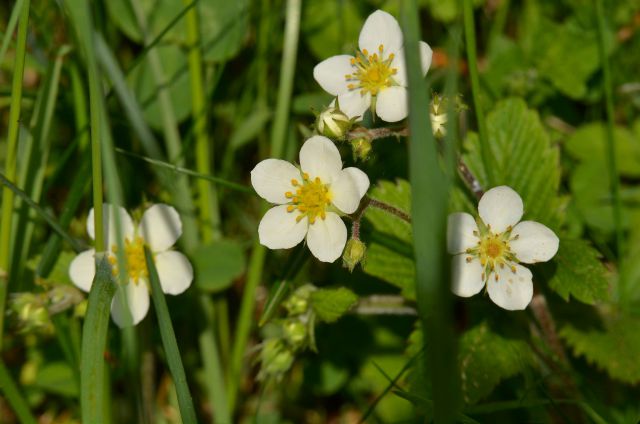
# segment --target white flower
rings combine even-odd
[[[552,230],[542,224],[531,221],[519,222],[523,214],[523,203],[521,198],[512,188],[505,186],[499,186],[489,190],[480,199],[478,207],[479,217],[477,223],[469,213],[454,213],[449,216],[447,240],[449,253],[454,254],[452,269],[452,290],[457,296],[468,297],[475,295],[486,285],[488,293],[493,302],[506,310],[523,310],[530,303],[533,294],[532,273],[525,267],[519,265],[520,262],[530,264],[549,261],[556,253],[559,246],[559,239]]]
[[[314,77],[324,90],[337,97],[341,110],[351,118],[361,117],[369,107],[383,120],[389,122],[397,122],[408,116],[407,91],[407,80],[404,56],[403,35],[398,22],[388,13],[378,10],[368,17],[359,35],[359,49],[355,57],[348,55],[339,55],[328,58],[314,68]],[[432,50],[426,42],[419,42],[422,68],[422,74],[425,75],[431,64]]]
[[[124,208],[112,205],[104,204],[104,231],[107,247],[107,256],[112,266],[114,277],[117,276],[117,236],[115,228],[115,213],[119,214],[129,279],[126,285],[118,286],[118,290],[126,290],[126,296],[116,293],[112,301],[111,308],[112,319],[118,326],[123,327],[127,325],[122,299],[126,297],[129,309],[134,325],[138,324],[146,315],[149,307],[149,283],[144,251],[144,246],[147,244],[153,255],[163,293],[175,295],[182,293],[191,285],[193,278],[193,269],[187,258],[182,253],[168,249],[177,241],[182,232],[182,224],[178,213],[173,207],[163,204],[153,205],[145,211],[138,226],[134,226],[133,220]],[[90,290],[95,274],[95,249],[90,249],[77,255],[70,264],[69,273],[74,284],[86,293]],[[91,238],[95,238],[94,221],[94,211],[92,207],[87,220],[87,231]]]
[[[342,254],[347,238],[347,229],[339,214],[350,214],[355,212],[369,187],[369,180],[365,173],[354,167],[342,169],[341,157],[335,144],[325,136],[313,136],[305,142],[299,153],[300,169],[287,161],[276,159],[266,159],[257,164],[251,172],[251,182],[257,193],[266,200],[277,205],[266,212],[259,225],[258,231],[261,244],[271,249],[285,249],[294,247],[306,238],[309,249],[322,262],[333,262]]]

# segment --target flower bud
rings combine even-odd
[[[372,149],[372,144],[370,139],[365,137],[362,137],[351,140],[351,143],[353,152],[354,160],[359,160],[363,161],[367,160]]]
[[[353,121],[344,113],[340,110],[338,106],[330,106],[320,113],[317,117],[315,125],[317,132],[320,134],[335,140],[343,140],[353,125]]]
[[[349,269],[351,273],[358,263],[363,261],[366,255],[366,245],[361,240],[352,238],[347,243],[344,251],[342,256],[343,262],[343,266]]]
[[[293,363],[294,359],[293,352],[285,345],[281,339],[269,339],[264,342],[260,355],[261,369],[258,378],[262,380],[268,377],[274,377],[277,379],[281,378],[289,369]]]
[[[290,315],[299,315],[304,314],[307,310],[309,306],[309,297],[311,293],[315,288],[312,284],[307,284],[300,287],[284,302],[284,306],[287,310]]]
[[[283,328],[285,336],[289,343],[295,348],[299,347],[301,345],[305,342],[307,335],[307,329],[306,325],[302,322],[298,320],[289,320],[284,322]]]

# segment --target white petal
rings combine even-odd
[[[329,193],[332,204],[338,208],[342,213],[351,214],[357,210],[361,199],[359,184],[350,171],[344,170],[340,172],[340,176],[331,184]]]
[[[179,252],[175,251],[166,251],[155,255],[154,259],[162,290],[165,294],[177,295],[185,291],[191,285],[193,278],[193,268],[186,256]]]
[[[311,179],[319,177],[324,184],[329,184],[339,177],[342,166],[341,156],[335,144],[327,137],[316,135],[306,140],[301,149],[299,155],[300,163],[302,171],[308,174]]]
[[[493,302],[504,309],[511,310],[521,310],[525,309],[532,299],[533,291],[532,274],[527,268],[514,263],[515,273],[507,266],[497,268],[495,274],[490,275],[487,285],[489,295]],[[495,277],[497,274],[498,277],[497,282]]]
[[[298,222],[295,218],[300,214],[296,211],[292,212],[287,212],[287,205],[281,205],[272,208],[267,211],[260,222],[258,229],[259,239],[261,244],[271,249],[286,249],[294,247],[302,241],[307,233],[308,225],[308,220],[306,216]]]
[[[112,320],[121,328],[133,325],[137,325],[147,314],[149,307],[149,292],[144,280],[137,283],[130,282],[124,286],[119,286],[118,290],[112,299],[111,310]],[[128,306],[132,321],[129,321],[125,308],[125,299]]]
[[[396,75],[394,75],[394,80],[398,85],[406,87],[408,84],[408,78],[406,72],[406,65],[404,48],[401,48],[394,56],[391,67],[396,69]],[[425,75],[430,67],[432,59],[432,50],[428,44],[422,41],[420,41],[419,45],[422,69],[422,74]]]
[[[355,72],[355,67],[350,63],[354,56],[344,55],[339,55],[328,58],[314,67],[313,74],[314,78],[323,89],[334,96],[341,94],[348,91],[348,83],[346,76]]]
[[[520,262],[529,263],[545,262],[551,259],[557,253],[559,246],[559,240],[555,233],[550,229],[542,224],[531,221],[522,221],[515,226],[511,234],[512,240],[509,244],[511,249]],[[512,239],[517,236],[517,239]]]
[[[359,47],[361,51],[367,50],[369,54],[378,53],[380,44],[384,46],[384,58],[389,53],[395,53],[402,47],[403,41],[403,35],[400,26],[394,17],[388,13],[381,10],[378,10],[367,17],[359,36]]]
[[[344,249],[347,239],[347,230],[345,224],[337,214],[328,212],[325,219],[316,219],[315,223],[309,226],[309,230],[307,236],[307,243],[310,250],[315,257],[323,262],[333,262],[340,257]]]
[[[479,237],[473,233],[478,234],[478,227],[473,217],[467,213],[453,213],[448,216],[447,235],[447,249],[450,254],[456,254],[465,252],[465,251],[478,245]]]
[[[117,213],[119,214],[123,240],[126,238],[133,239],[134,231],[134,225],[132,219],[125,209],[122,207],[105,203],[103,206],[103,228],[107,250],[110,250],[112,246],[116,246],[117,243],[115,218]],[[90,237],[95,240],[94,213],[94,208],[92,208],[87,218],[87,231]]]
[[[360,198],[364,197],[368,190],[370,186],[370,181],[368,177],[364,172],[357,168],[353,167],[348,167],[341,172],[346,172],[350,174],[356,183],[358,187],[358,191]]]
[[[391,86],[380,91],[377,96],[375,111],[377,116],[384,121],[389,122],[397,122],[407,117],[408,115],[408,97],[407,88],[400,86]]]
[[[452,262],[452,284],[451,288],[453,293],[462,297],[470,297],[481,291],[485,284],[482,278],[483,268],[478,258],[473,258],[471,261],[467,262],[468,255],[460,254],[453,257]]]
[[[174,244],[182,233],[182,223],[178,212],[171,206],[164,204],[155,204],[148,208],[144,213],[140,222],[139,228],[140,234],[144,240],[148,243],[153,252],[158,252],[166,250]]]
[[[513,226],[518,223],[523,214],[523,201],[517,192],[507,186],[499,186],[491,189],[486,192],[479,201],[478,212],[484,223],[491,226],[491,231],[496,234],[504,232],[509,226]]]
[[[299,170],[293,165],[286,161],[278,159],[266,159],[257,164],[251,172],[251,182],[258,195],[271,203],[280,204],[288,203],[291,200],[286,198],[285,193],[290,191],[295,192],[294,187],[291,182],[294,179],[301,181],[301,175]]]
[[[69,268],[69,275],[73,284],[85,292],[89,292],[96,272],[95,261],[95,248],[79,253],[72,261]]]
[[[371,104],[371,97],[370,93],[363,94],[358,90],[350,90],[350,91],[343,93],[338,96],[339,109],[350,118],[360,118],[357,120],[362,120],[362,117]],[[336,103],[332,103],[333,106]]]

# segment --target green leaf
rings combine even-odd
[[[415,287],[415,265],[413,260],[377,243],[371,243],[367,248],[366,258],[363,267],[364,272],[380,279],[400,288],[403,296],[410,300],[416,300]]]
[[[399,209],[410,215],[411,207],[411,187],[408,181],[400,179],[395,183],[388,181],[381,181],[373,188],[368,192],[370,197],[384,202]],[[412,235],[411,224],[387,212],[377,208],[369,207],[365,213],[365,217],[373,226],[378,231],[389,234],[399,239],[410,243],[412,240]]]
[[[576,129],[567,140],[564,146],[567,153],[576,159],[582,162],[600,162],[604,163],[606,156],[605,147],[607,142],[606,138],[605,127],[602,122],[594,122],[582,126]],[[640,145],[635,138],[633,133],[629,129],[621,127],[615,127],[614,132],[617,164],[620,175],[627,177],[636,177],[640,176]]]
[[[35,386],[51,393],[69,397],[77,397],[79,393],[78,390],[78,385],[76,381],[72,370],[66,362],[49,362],[38,370],[35,382]]]
[[[335,322],[342,316],[356,303],[358,299],[357,295],[347,288],[340,287],[333,289],[319,289],[312,292],[310,298],[310,304],[319,319],[328,323]]]
[[[311,51],[316,57],[323,60],[331,56],[343,53],[354,54],[357,47],[356,42],[364,20],[360,14],[355,1],[351,0],[344,1],[313,1],[304,3],[303,15],[301,31],[305,37]]]
[[[558,252],[554,258],[557,268],[549,282],[549,286],[564,299],[568,301],[571,296],[580,301],[589,304],[593,304],[599,301],[606,301],[609,297],[609,285],[606,275],[606,269],[599,259],[600,253],[585,241],[577,239],[561,239]]]
[[[552,144],[536,112],[528,109],[525,103],[520,99],[512,98],[499,102],[487,118],[487,125],[490,149],[493,160],[493,173],[497,185],[508,185],[520,194],[524,202],[525,212],[524,218],[541,222],[552,228],[559,228],[561,221],[561,212],[564,201],[557,196],[560,179],[559,152]],[[464,143],[464,160],[483,187],[487,190],[487,174],[483,165],[477,133],[470,133]]]
[[[216,62],[226,60],[236,55],[241,47],[246,32],[248,21],[248,0],[227,1],[223,0],[197,0],[196,7],[202,27],[202,33],[201,45],[205,60]],[[153,39],[159,35],[173,23],[172,27],[162,36],[162,41],[183,45],[186,43],[186,33],[184,17],[176,22],[172,22],[186,8],[182,1],[164,0],[141,0],[141,5],[146,14],[149,33]],[[106,3],[107,9],[111,17],[111,21],[127,36],[134,41],[141,42],[143,38],[128,0],[111,0]]]
[[[195,270],[196,284],[202,290],[209,292],[218,292],[226,289],[245,271],[245,260],[243,248],[237,242],[230,240],[222,240],[206,245],[202,245],[196,249],[193,255],[193,262]]]
[[[49,275],[44,280],[49,283],[56,285],[60,284],[71,285],[72,283],[69,276],[69,268],[71,261],[75,258],[76,254],[74,252],[66,251],[62,251],[58,256],[54,266]],[[30,259],[27,263],[27,267],[31,270],[35,272],[41,260],[41,254]]]
[[[560,91],[571,98],[578,99],[585,97],[587,93],[587,82],[590,76],[599,68],[600,64],[595,29],[581,27],[575,18],[560,25],[547,20],[542,20],[538,25],[536,42],[532,51],[532,58],[540,75],[546,78]]]
[[[640,318],[625,315],[612,313],[604,316],[604,332],[600,329],[581,330],[569,324],[562,328],[560,335],[572,347],[574,355],[583,356],[591,363],[604,370],[614,379],[630,384],[637,384],[640,380],[640,335]]]
[[[473,404],[488,396],[501,381],[523,372],[533,363],[531,354],[527,345],[524,341],[508,339],[492,332],[487,324],[483,323],[466,332],[460,339],[459,356],[463,398],[467,404]]]

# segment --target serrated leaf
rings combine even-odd
[[[218,292],[227,289],[233,282],[238,277],[244,272],[245,266],[245,261],[244,252],[241,246],[237,242],[230,240],[222,240],[206,245],[201,246],[193,253],[193,263],[195,270],[195,280],[198,287],[202,290],[209,292]]]
[[[411,207],[411,187],[408,181],[399,178],[395,183],[388,181],[379,181],[377,185],[369,191],[369,196],[399,209],[410,215]],[[366,211],[364,216],[373,226],[378,231],[389,234],[403,241],[411,243],[412,239],[412,233],[411,224],[390,213],[377,208],[369,207]]]
[[[358,298],[356,294],[350,290],[344,287],[332,289],[319,289],[312,292],[310,296],[310,303],[319,320],[329,323],[337,321],[342,316],[357,302]]]
[[[521,373],[532,365],[532,357],[529,349],[525,341],[507,339],[491,331],[487,324],[483,323],[466,332],[460,339],[459,357],[463,398],[467,404],[473,404],[489,395],[501,381]]]
[[[569,20],[563,24],[557,24],[547,20],[542,20],[538,28],[533,58],[538,72],[552,83],[556,88],[569,97],[576,99],[583,98],[587,92],[587,81],[600,65],[595,28],[584,28],[578,24],[576,20]]]
[[[524,218],[540,222],[552,228],[559,228],[561,220],[562,199],[557,196],[560,179],[559,152],[552,144],[536,112],[528,109],[525,103],[521,99],[513,98],[499,102],[487,118],[488,142],[491,151],[493,175],[496,180],[494,186],[507,185],[517,191],[524,201],[525,213]],[[487,190],[487,174],[483,164],[478,137],[471,132],[464,143],[464,160],[483,187]]]
[[[410,300],[415,300],[415,265],[413,260],[406,257],[377,243],[371,243],[367,249],[366,259],[363,265],[364,272],[387,282],[395,286],[400,288],[403,296]]]
[[[567,325],[560,330],[560,335],[571,346],[575,356],[583,356],[591,363],[604,370],[614,379],[631,384],[637,384],[640,380],[640,336],[640,318],[624,315],[605,316],[605,330],[581,330],[571,325]]]
[[[557,268],[549,282],[549,286],[564,299],[568,301],[570,296],[587,304],[593,304],[599,301],[606,301],[609,297],[609,284],[606,277],[606,269],[599,259],[600,253],[585,241],[577,239],[561,239],[558,252],[554,258]]]

